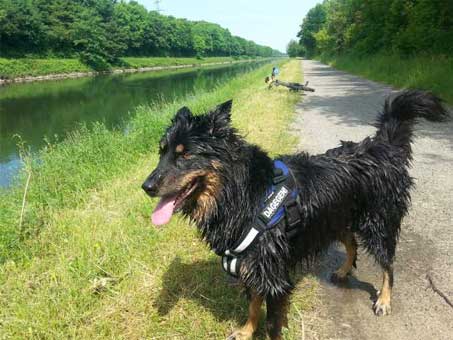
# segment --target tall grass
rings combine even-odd
[[[432,91],[448,102],[453,104],[453,57],[449,56],[424,56],[404,57],[397,55],[388,55],[378,54],[364,57],[351,55],[329,56],[321,56],[320,60],[331,65],[335,68],[357,74],[369,79],[389,84],[401,88],[418,88]]]
[[[0,264],[0,338],[86,339],[91,338],[145,339],[196,339],[223,338],[246,318],[247,305],[243,296],[227,283],[217,258],[200,241],[194,228],[176,217],[164,230],[157,230],[150,225],[149,216],[153,203],[140,191],[140,184],[157,161],[156,144],[161,133],[176,109],[185,104],[200,113],[229,98],[233,98],[233,122],[250,141],[257,142],[273,154],[291,151],[297,143],[287,130],[299,96],[282,88],[268,90],[263,81],[271,67],[267,65],[208,92],[195,94],[179,102],[158,104],[139,108],[126,133],[106,130],[100,123],[91,129],[83,127],[59,144],[49,146],[39,154],[42,161],[34,161],[26,205],[25,224],[28,235],[19,235],[16,230],[23,199],[24,180],[19,181],[14,189],[1,195],[0,202],[2,211],[0,232],[2,252]],[[306,289],[295,292],[290,320],[292,329],[287,338],[300,338],[300,312],[310,305],[314,285],[305,279],[301,284]],[[296,60],[281,66],[281,76],[290,81],[300,80],[300,67]]]

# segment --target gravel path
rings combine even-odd
[[[344,259],[344,248],[334,246],[315,268],[315,272],[320,278],[321,285],[319,302],[313,311],[304,316],[305,339],[396,339],[400,340],[437,339],[453,339],[453,309],[438,295],[428,288],[427,274],[431,275],[433,282],[453,303],[453,122],[437,124],[422,121],[417,127],[414,148],[414,160],[411,175],[416,178],[417,187],[412,196],[412,209],[404,221],[395,264],[395,282],[391,316],[375,317],[371,311],[372,302],[381,283],[382,278],[380,270],[366,254],[359,252],[358,267],[347,284],[341,287],[333,286],[327,279],[329,275]],[[305,60],[303,64],[305,78],[317,92],[307,95],[297,108],[297,117],[293,127],[294,131],[300,138],[299,149],[314,153],[320,153],[337,145],[340,139],[358,141],[376,130],[371,126],[387,95],[395,92],[392,88],[335,70],[318,62]]]

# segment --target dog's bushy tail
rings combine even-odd
[[[378,116],[376,126],[378,129],[376,137],[393,145],[401,147],[405,150],[407,158],[411,159],[411,145],[414,125],[418,117],[422,117],[430,121],[444,121],[448,119],[448,112],[442,104],[442,100],[431,93],[419,90],[407,90],[396,96],[393,100],[387,99],[384,105],[383,112]]]

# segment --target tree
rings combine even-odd
[[[118,62],[118,58],[122,55],[127,48],[124,40],[126,40],[120,27],[113,19],[113,11],[114,13],[113,3],[107,0],[97,2],[97,7],[84,7],[80,14],[80,16],[74,26],[74,45],[82,61],[97,70],[109,69],[110,65]]]
[[[325,53],[330,54],[353,53],[365,55],[381,52],[386,53],[398,53],[404,55],[422,53],[449,54],[453,52],[453,2],[449,0],[432,1],[428,0],[326,0],[321,4],[317,5],[309,11],[303,21],[298,35],[301,45],[305,48],[308,55]]]
[[[304,48],[308,56],[313,56],[316,52],[316,43],[315,34],[322,28],[325,23],[326,19],[326,13],[324,4],[317,4],[314,8],[310,9],[303,21],[301,28],[297,35],[300,39],[300,43]]]
[[[98,69],[105,69],[118,62],[121,56],[237,56],[241,55],[262,56],[278,55],[279,52],[232,35],[229,31],[216,24],[203,21],[195,22],[162,15],[154,11],[148,11],[136,1],[111,0],[0,0],[0,56],[33,56],[37,57],[48,56],[71,57],[79,56],[82,61]]]
[[[113,16],[112,20],[118,28],[118,34],[117,38],[128,47],[126,49],[126,54],[131,55],[140,55],[144,45],[145,32],[148,18],[148,12],[145,7],[132,0],[130,3],[121,2],[114,6]]]
[[[293,58],[303,56],[303,49],[301,45],[296,41],[291,39],[287,46],[287,50],[286,50],[288,55]]]
[[[45,33],[45,29],[42,16],[37,9],[30,1],[22,0],[0,0],[0,39],[1,53],[6,56],[19,56],[28,53],[42,53],[43,48],[46,44]]]

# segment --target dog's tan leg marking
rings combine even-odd
[[[345,280],[347,276],[351,271],[355,263],[357,255],[357,243],[355,239],[353,234],[351,233],[342,238],[341,241],[344,245],[346,249],[347,257],[345,261],[340,268],[335,271],[332,276],[332,280],[335,281],[335,280],[340,281]]]
[[[249,310],[248,319],[244,326],[237,330],[232,333],[226,340],[244,340],[251,339],[253,335],[257,328],[259,320],[262,302],[263,302],[263,298],[259,296],[254,293],[253,292],[249,306]]]
[[[391,312],[391,297],[393,281],[393,271],[391,267],[388,270],[384,269],[383,274],[383,284],[381,289],[379,293],[378,300],[375,302],[374,307],[375,314],[379,316],[382,315],[389,315]]]

